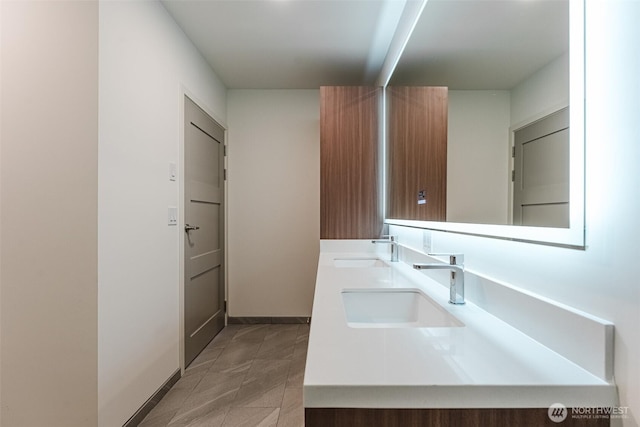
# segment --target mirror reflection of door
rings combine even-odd
[[[514,164],[513,223],[517,225],[569,228],[569,109],[565,108],[514,132]]]

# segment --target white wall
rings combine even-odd
[[[569,53],[567,52],[554,60],[512,89],[511,94],[511,125],[520,126],[542,117],[569,104]]]
[[[569,93],[568,70],[568,52],[557,58],[530,76],[510,91],[459,91],[453,90],[449,92],[449,117],[447,190],[447,221],[464,223],[507,224],[511,221],[509,213],[511,200],[509,183],[511,166],[509,127],[518,128],[568,105]]]
[[[2,341],[1,372],[2,413],[0,424],[10,427],[26,426],[79,427],[95,426],[97,417],[97,215],[98,89],[98,7],[96,2],[59,1],[55,2],[2,2],[1,43],[2,79],[1,114],[0,218],[1,240],[0,277],[2,300],[0,328]]]
[[[229,133],[228,138],[228,257],[229,315],[237,317],[254,316],[310,316],[319,248],[319,181],[320,171],[319,148],[319,90],[230,90],[228,94]]]
[[[611,321],[615,324],[615,379],[618,386],[621,406],[629,407],[629,412],[623,421],[624,427],[637,427],[640,421],[640,297],[638,253],[640,206],[638,195],[640,147],[638,142],[640,105],[640,60],[637,43],[640,38],[640,2],[587,0],[586,45],[587,70],[586,93],[587,106],[586,125],[586,250],[579,250],[436,232],[432,235],[432,250],[436,252],[464,252],[466,266],[473,271],[520,287]]]
[[[194,95],[198,103],[224,125],[226,118],[226,90],[197,51],[168,14],[160,3],[146,1],[100,2],[100,27],[99,58],[100,64],[98,224],[99,276],[98,376],[99,425],[109,427],[123,424],[179,367],[180,283],[179,246],[183,233],[177,226],[167,226],[167,206],[180,206],[179,193],[180,182],[170,182],[168,178],[169,162],[181,163],[180,150],[182,137],[183,89]]]
[[[495,224],[508,224],[509,214],[509,137],[510,115],[510,91],[452,91],[449,95],[448,145],[447,160],[447,221]]]
[[[3,141],[2,124],[3,119],[2,112],[3,94],[2,85],[2,75],[4,71],[2,66],[3,60],[2,28],[3,16],[3,8],[1,3],[0,5],[0,166],[2,163],[2,139]],[[0,171],[0,321],[2,318],[2,276],[1,272],[2,270],[2,229],[2,175]],[[2,328],[0,323],[0,402],[2,401]],[[0,426],[2,423],[2,404],[0,403]]]

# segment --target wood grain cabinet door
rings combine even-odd
[[[381,109],[382,88],[359,87],[320,87],[321,107],[320,111],[321,147],[321,239],[362,239],[378,237],[381,233],[383,220],[381,201],[380,168],[379,148],[380,143],[379,120]]]

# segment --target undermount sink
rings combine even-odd
[[[333,261],[335,267],[357,268],[372,267],[389,267],[387,263],[378,258],[372,258],[335,258]]]
[[[420,290],[411,288],[403,289],[397,288],[387,289],[345,289],[341,292],[348,325],[354,328],[426,328],[449,327],[460,327],[465,325]]]

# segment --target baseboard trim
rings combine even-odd
[[[181,377],[181,371],[178,369],[171,377],[167,379],[163,385],[140,407],[136,412],[122,427],[137,427],[143,420],[168,392],[172,387]]]
[[[310,323],[310,317],[234,317],[228,316],[228,324],[305,324]]]

